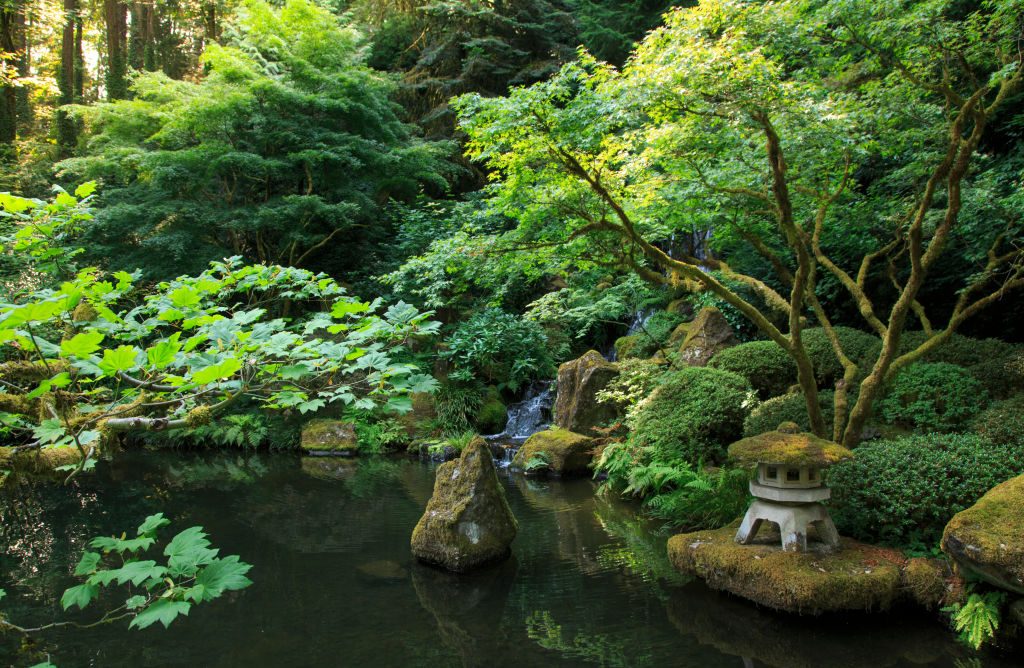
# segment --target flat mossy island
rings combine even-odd
[[[512,513],[497,475],[489,447],[482,438],[475,438],[465,449],[458,459],[441,465],[437,468],[434,489],[425,511],[412,533],[411,544],[413,554],[421,561],[455,572],[463,572],[507,557],[519,527]]]
[[[540,467],[545,473],[556,476],[587,475],[590,471],[590,466],[593,455],[594,439],[560,428],[553,428],[533,434],[518,450],[512,462],[512,468],[530,471],[529,462],[545,462],[546,466]]]
[[[1000,588],[1024,595],[1024,476],[1019,476],[995,486],[973,506],[955,515],[945,528],[942,540],[942,550],[951,556],[965,573]]]
[[[845,538],[841,539],[841,549],[831,553],[783,551],[775,538],[763,537],[754,545],[739,545],[733,540],[737,529],[735,525],[716,530],[700,531],[673,536],[668,543],[669,558],[675,569],[702,578],[712,588],[726,591],[764,606],[787,612],[813,615],[841,611],[876,611],[889,609],[902,593],[902,568],[905,561],[899,552],[870,546]]]
[[[322,455],[353,456],[359,452],[359,445],[354,423],[349,422],[325,419],[316,419],[308,422],[303,426],[300,441],[301,447],[307,454]]]

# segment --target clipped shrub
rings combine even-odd
[[[831,513],[840,533],[862,540],[918,549],[928,549],[937,545],[946,524],[954,515],[972,505],[993,486],[1024,472],[1024,447],[1000,445],[980,436],[947,434],[943,435],[915,436],[865,443],[856,448],[854,458],[828,469],[827,482],[832,491]]]
[[[1024,395],[1019,395],[1009,399],[997,402],[993,404],[976,416],[971,426],[971,431],[999,445],[1013,445],[1019,447],[1024,447]]]
[[[878,404],[881,416],[889,423],[907,427],[919,432],[950,432],[961,431],[967,427],[971,419],[988,405],[988,394],[983,385],[966,370],[950,363],[924,363],[918,362],[900,371]]]
[[[810,423],[804,396],[800,391],[772,398],[761,403],[753,409],[744,422],[743,431],[744,436],[752,436],[775,430],[782,422],[794,422],[806,431],[810,431]],[[834,392],[829,390],[821,390],[819,394],[819,403],[821,407],[827,428],[831,430],[834,419]]]
[[[690,367],[666,375],[661,385],[645,400],[638,405],[630,425],[635,443],[641,447],[649,449],[654,460],[670,465],[681,462],[692,465],[725,461],[726,447],[740,436],[750,399],[751,390],[746,380],[736,373],[705,367]]]
[[[766,399],[784,394],[797,380],[796,366],[789,354],[773,341],[753,341],[722,350],[711,359],[707,366],[735,373],[745,378],[762,399]]]
[[[1005,398],[1024,389],[1024,347],[993,338],[976,339],[954,333],[947,341],[925,355],[922,361],[931,362],[943,362],[967,368],[973,376],[979,380],[994,397]],[[919,347],[928,337],[923,331],[912,331],[903,333],[900,344],[900,354],[904,353]]]
[[[836,381],[843,377],[844,371],[823,328],[806,329],[802,334],[804,345],[815,369],[815,375],[820,387],[834,387]],[[859,366],[863,375],[878,356],[881,349],[881,340],[871,334],[848,327],[838,326],[834,327],[846,356]]]

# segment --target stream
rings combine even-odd
[[[16,624],[33,625],[56,619],[94,620],[99,609],[65,615],[57,603],[86,541],[93,536],[133,531],[146,515],[162,511],[172,521],[163,538],[192,525],[204,525],[214,545],[253,564],[251,587],[198,606],[166,630],[159,626],[129,632],[126,621],[90,630],[61,629],[38,634],[33,654],[20,653],[16,634],[0,635],[0,665],[26,666],[49,657],[60,668],[76,666],[527,666],[860,667],[1003,668],[1011,663],[961,647],[946,629],[919,611],[872,616],[852,615],[815,619],[777,615],[676,575],[665,559],[665,537],[637,517],[633,505],[597,496],[591,480],[552,482],[530,480],[503,469],[499,473],[521,528],[507,562],[460,578],[412,562],[409,537],[433,489],[434,465],[403,459],[306,458],[285,454],[127,452],[68,487],[8,484],[0,501],[0,586],[8,591],[2,609]],[[124,596],[100,601],[116,607]]]

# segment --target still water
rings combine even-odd
[[[0,497],[0,584],[9,594],[0,604],[11,620],[26,627],[68,617],[56,605],[85,542],[93,536],[133,531],[146,515],[161,511],[172,520],[165,537],[196,524],[206,527],[215,546],[252,564],[252,587],[196,607],[169,627],[129,632],[126,622],[90,630],[61,629],[40,634],[30,654],[18,650],[20,637],[0,636],[0,665],[25,666],[49,657],[56,666],[401,666],[630,666],[899,667],[1002,668],[1015,662],[972,653],[958,646],[941,626],[917,613],[815,620],[775,615],[676,576],[664,557],[665,538],[637,519],[632,506],[596,497],[592,481],[540,482],[501,472],[520,529],[510,561],[474,575],[455,577],[412,562],[409,537],[432,491],[433,466],[395,459],[346,460],[261,454],[243,456],[129,453],[66,488],[14,486]],[[89,610],[74,619],[90,621],[99,615]]]

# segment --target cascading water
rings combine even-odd
[[[522,400],[508,406],[506,427],[502,433],[486,437],[490,440],[502,442],[504,449],[503,457],[499,465],[508,466],[514,457],[519,445],[532,435],[548,426],[552,418],[551,410],[554,402],[554,393],[553,381],[540,381],[532,384],[527,390]]]
[[[626,336],[631,336],[643,331],[651,317],[659,310],[651,307],[638,310],[634,313],[627,330]],[[614,343],[611,343],[606,350],[602,351],[602,356],[610,362],[615,362],[617,358]]]

